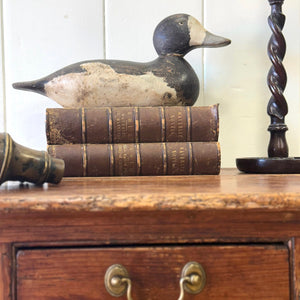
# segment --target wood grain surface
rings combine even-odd
[[[190,261],[197,261],[201,263],[206,273],[207,279],[206,285],[201,294],[194,296],[186,294],[185,299],[208,299],[212,300],[227,299],[259,299],[290,300],[288,252],[287,247],[279,246],[231,246],[155,247],[120,248],[70,249],[51,249],[19,251],[17,255],[17,300],[71,299],[87,299],[91,300],[102,299],[115,299],[105,291],[104,282],[104,275],[108,267],[113,264],[118,263],[125,266],[132,281],[132,287],[133,299],[157,300],[162,299],[177,299],[179,295],[179,282],[181,271],[185,264]],[[126,299],[125,295],[120,299]]]
[[[13,262],[11,245],[7,244],[0,244],[0,300],[5,300],[10,299],[11,293],[11,288],[12,278],[11,274],[12,266]]]
[[[208,210],[215,209],[220,210],[245,209],[292,210],[297,211],[300,207],[300,175],[257,175],[241,174],[234,170],[222,170],[221,175],[177,176],[117,177],[91,178],[65,179],[58,185],[45,184],[40,186],[10,182],[0,186],[0,213],[6,213],[12,211],[49,211],[53,210],[72,211],[85,211],[158,210],[185,210],[204,209]]]
[[[146,251],[145,260],[152,267],[152,258],[161,256],[171,263],[171,268],[177,272],[171,290],[172,299],[177,299],[179,294],[178,282],[179,270],[183,265],[176,265],[176,260],[185,263],[181,256],[189,260],[196,259],[205,265],[209,273],[225,275],[220,277],[209,276],[220,289],[214,295],[214,288],[208,284],[207,290],[218,299],[248,299],[242,296],[243,290],[251,299],[298,299],[299,281],[300,194],[299,175],[252,175],[240,174],[233,170],[222,170],[220,176],[125,177],[64,179],[61,184],[37,186],[10,182],[0,187],[0,229],[2,258],[0,272],[0,286],[3,290],[2,300],[30,299],[42,299],[35,289],[31,289],[32,297],[28,297],[30,284],[37,284],[37,290],[49,289],[49,297],[43,299],[98,299],[99,295],[95,291],[95,279],[85,283],[84,274],[96,274],[99,290],[102,283],[104,260],[110,263],[126,263],[128,257],[129,267],[143,263],[143,258],[135,255]],[[142,295],[149,293],[149,299],[156,299],[149,288],[143,289],[145,278],[139,283],[137,275],[133,273],[135,281],[134,300],[143,299]],[[77,279],[90,287],[91,298],[85,298],[80,294],[79,285],[74,285]],[[231,281],[236,287],[236,294],[230,294],[226,287]],[[74,293],[73,298],[64,297],[70,288]],[[63,296],[55,296],[56,284]],[[265,288],[257,288],[258,281],[262,281]],[[199,299],[194,296],[186,296],[186,299]],[[83,273],[78,276],[77,268]],[[257,290],[257,298],[252,292]],[[207,295],[202,299],[211,299]],[[114,261],[115,256],[121,259]],[[201,259],[208,257],[206,262]]]
[[[294,251],[291,251],[292,255],[292,258],[291,263],[292,261],[291,270],[294,296],[294,299],[299,300],[300,298],[300,239],[299,237],[293,240],[292,250]]]

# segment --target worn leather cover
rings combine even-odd
[[[46,129],[47,141],[48,145],[77,144],[136,143],[169,142],[205,142],[218,140],[219,124],[218,105],[198,107],[181,106],[151,107],[124,107],[102,108],[85,108],[77,109],[55,108],[48,108],[46,112]]]
[[[65,160],[65,177],[104,176],[127,176],[150,175],[188,175],[211,174],[219,174],[220,170],[220,148],[218,142],[180,142],[176,143],[142,143],[120,144],[76,144],[54,145],[48,145],[48,152],[53,156]]]

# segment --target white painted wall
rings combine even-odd
[[[0,24],[2,35],[0,69],[0,131],[7,130],[17,142],[36,149],[46,149],[45,126],[45,108],[59,106],[52,101],[38,94],[14,90],[11,86],[13,82],[37,79],[71,63],[87,59],[108,58],[141,61],[148,61],[157,57],[152,44],[153,30],[160,20],[173,13],[188,13],[200,20],[209,31],[232,39],[232,45],[218,49],[195,50],[185,56],[196,71],[201,82],[201,92],[197,105],[207,105],[220,102],[220,138],[222,154],[222,167],[235,167],[235,158],[249,156],[266,156],[269,134],[267,130],[269,119],[266,113],[266,108],[270,95],[266,82],[267,73],[271,65],[266,52],[266,48],[271,32],[267,24],[267,18],[270,12],[268,1],[254,0],[249,1],[229,0],[154,0],[148,1],[128,0],[2,0],[3,12]],[[286,121],[289,128],[287,135],[291,156],[300,156],[300,87],[300,38],[298,30],[300,26],[300,1],[290,1],[285,2],[283,8],[287,21],[284,32],[287,41],[288,49],[284,62],[288,75],[288,83],[285,94],[290,108]]]
[[[2,13],[3,15],[2,5],[0,5],[0,49],[0,53],[1,57],[0,58],[0,132],[3,132],[7,129],[5,128],[6,122],[6,118],[5,111],[6,113],[5,100],[5,81],[4,83],[5,78],[3,75],[5,70],[4,69],[4,58],[3,45],[3,41],[1,37],[3,37],[3,32]],[[0,4],[2,4],[1,2],[0,0]]]
[[[69,64],[89,58],[103,57],[104,48],[103,27],[103,5],[101,1],[94,0],[3,0],[3,15],[4,37],[6,96],[6,129],[18,143],[37,149],[46,149],[45,122],[45,111],[47,107],[59,107],[56,103],[41,95],[16,90],[12,88],[12,83],[18,81],[25,81],[40,78]]]

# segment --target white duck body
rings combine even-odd
[[[173,105],[179,100],[175,88],[170,87],[164,78],[155,76],[151,71],[145,72],[145,74],[139,75],[117,73],[114,69],[107,64],[100,62],[84,62],[79,65],[85,71],[78,73],[71,73],[56,77],[46,83],[44,87],[46,95],[64,107],[78,107],[113,106],[135,106],[138,102],[140,106]]]

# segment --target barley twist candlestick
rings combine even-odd
[[[271,14],[268,19],[268,22],[271,29],[272,33],[268,46],[268,55],[272,63],[272,66],[269,71],[268,76],[268,85],[272,95],[268,103],[267,112],[271,119],[271,123],[268,128],[270,132],[270,140],[268,148],[268,158],[240,158],[236,160],[237,167],[241,171],[249,173],[300,173],[300,158],[288,157],[288,145],[286,139],[285,134],[288,129],[285,123],[285,117],[288,112],[288,106],[283,93],[285,89],[287,81],[287,77],[285,69],[282,63],[286,50],[286,43],[282,32],[285,22],[285,17],[282,13],[282,7],[284,0],[268,0],[271,7]]]
[[[271,135],[268,151],[269,157],[288,157],[288,147],[285,136],[285,133],[288,129],[284,122],[284,118],[288,111],[287,103],[283,94],[287,81],[287,76],[282,61],[285,55],[286,47],[285,39],[282,33],[282,31],[285,21],[285,17],[282,13],[282,8],[283,0],[269,0],[272,10],[272,12],[268,19],[268,22],[273,34],[268,45],[268,55],[273,65],[270,69],[268,76],[268,85],[271,92],[272,96],[269,102],[267,110],[268,114],[271,118],[271,123],[268,129],[270,131]]]

